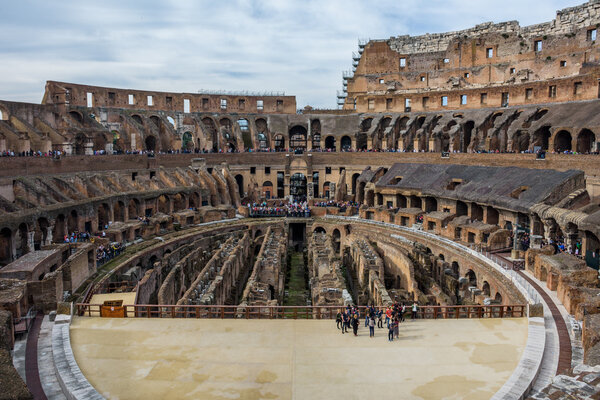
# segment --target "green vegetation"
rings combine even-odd
[[[297,252],[292,252],[288,257],[288,268],[286,274],[286,285],[285,289],[287,294],[284,298],[284,306],[306,306],[310,296],[307,279],[307,270],[305,264],[303,253]]]

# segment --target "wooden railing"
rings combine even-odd
[[[154,318],[213,318],[222,319],[229,318],[252,319],[335,319],[336,315],[343,308],[336,306],[245,306],[211,305],[127,305],[120,307],[113,307],[96,304],[77,303],[77,315],[84,316],[98,316]],[[527,313],[527,305],[469,305],[447,306],[420,306],[417,313],[417,318],[422,319],[494,318],[517,317],[524,317]],[[367,306],[358,307],[361,317],[364,317]],[[408,310],[404,315],[409,319],[412,314]]]

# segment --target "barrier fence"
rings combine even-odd
[[[216,305],[125,305],[121,306],[79,303],[75,305],[79,316],[86,316],[156,318],[207,318],[224,319],[228,318],[251,319],[335,319],[337,314],[344,307],[334,306],[242,306]],[[417,313],[417,318],[424,319],[492,318],[521,317],[527,316],[527,305],[519,304],[517,305],[469,305],[447,306],[419,306]],[[360,305],[359,310],[360,316],[364,318],[367,307]],[[405,313],[408,318],[411,314],[410,310]]]

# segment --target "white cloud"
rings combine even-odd
[[[3,21],[0,30],[0,99],[33,102],[40,102],[46,80],[57,80],[96,85],[180,92],[195,92],[200,89],[283,91],[297,96],[298,106],[335,107],[335,94],[341,87],[341,71],[350,69],[352,51],[357,51],[357,38],[386,38],[393,36],[464,29],[486,21],[519,20],[522,26],[554,19],[556,10],[576,5],[582,1],[488,0],[437,0],[428,2],[417,0],[389,0],[378,3],[357,0],[301,1],[266,0],[210,1],[108,1],[95,3],[67,0],[52,2],[34,0],[3,3]]]

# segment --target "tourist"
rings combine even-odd
[[[369,327],[370,337],[374,337],[374,331],[375,325],[374,318],[369,318]]]
[[[386,310],[386,317],[385,322],[387,327],[389,328],[391,317],[392,315],[392,311],[390,307],[388,306]]]
[[[343,320],[342,329],[342,334],[347,333],[350,323],[350,317],[348,312],[346,310],[342,315]]]
[[[340,325],[342,325],[342,315],[340,311],[338,311],[336,317],[336,323],[337,329],[340,329]]]
[[[394,328],[393,323],[388,323],[388,341],[393,341],[394,337]]]
[[[383,313],[382,309],[378,309],[377,314],[378,323],[377,326],[379,328],[383,328],[383,321],[382,319]]]
[[[352,320],[352,326],[354,335],[357,336],[359,325],[359,318],[358,314],[355,314]]]
[[[412,308],[412,312],[411,319],[413,320],[417,319],[417,316],[418,306],[416,302],[413,302]]]
[[[399,320],[397,317],[394,319],[393,328],[395,338],[399,339]]]

